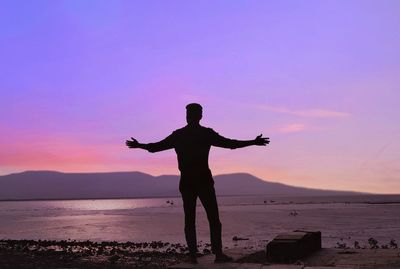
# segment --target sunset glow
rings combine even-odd
[[[82,172],[121,171],[140,171],[154,175],[179,173],[174,150],[153,154],[144,151],[128,149],[124,144],[131,136],[144,143],[158,141],[185,124],[185,104],[193,102],[202,103],[204,110],[202,124],[229,138],[249,140],[262,133],[272,141],[269,146],[231,150],[211,149],[210,166],[214,174],[241,172],[250,173],[265,180],[305,187],[383,193],[400,193],[400,18],[400,1],[112,1],[1,1],[0,6],[0,92],[0,175],[29,170],[49,170]]]

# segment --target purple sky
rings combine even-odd
[[[212,149],[210,163],[213,173],[248,172],[267,180],[307,187],[400,194],[400,1],[131,1],[9,1],[0,2],[0,149],[0,174],[39,169],[66,171],[119,171],[136,170],[154,174],[178,174],[174,150],[154,154],[126,149],[123,141],[132,136],[143,142],[152,142],[161,139],[185,124],[185,104],[198,101],[204,108],[203,124],[230,138],[251,139],[262,133],[272,139],[269,148],[255,147],[237,150]]]

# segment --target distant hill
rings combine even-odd
[[[84,173],[65,173],[50,171],[28,171],[26,172],[0,176],[0,200],[39,199],[75,199],[98,198],[123,198],[146,197],[171,197],[180,195],[178,188],[179,180],[179,176],[173,175],[152,176],[141,172]],[[318,196],[358,194],[353,192],[349,192],[324,190],[295,187],[279,183],[265,181],[246,173],[231,174],[219,175],[214,177],[216,190],[218,195],[260,195],[281,196],[285,195],[292,196]]]

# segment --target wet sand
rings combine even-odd
[[[224,245],[230,248],[235,247],[242,247],[257,248],[264,247],[266,243],[280,233],[295,230],[316,230],[322,232],[323,247],[335,247],[338,243],[353,247],[356,240],[360,246],[368,246],[368,239],[373,238],[377,240],[379,244],[389,244],[390,240],[400,241],[400,204],[336,203],[320,203],[318,204],[237,205],[224,205],[220,207],[220,214],[223,227],[223,239]],[[173,243],[184,243],[183,226],[183,209],[179,206],[105,210],[101,209],[87,210],[68,210],[45,212],[39,210],[30,212],[28,217],[26,213],[3,212],[0,221],[0,239],[68,240],[117,241],[149,242],[156,240]],[[202,207],[198,207],[197,224],[198,239],[204,242],[209,242],[209,229],[205,213]],[[236,241],[232,240],[234,236],[249,239]]]
[[[35,203],[29,213],[6,207],[2,212],[0,220],[0,251],[0,268],[166,268],[170,265],[182,262],[186,259],[183,230],[183,210],[177,202],[174,206],[156,207],[126,208],[117,209],[108,203],[82,210],[38,210]],[[322,232],[322,243],[324,248],[353,249],[366,249],[377,248],[383,251],[397,248],[397,244],[400,240],[400,205],[396,203],[303,203],[227,205],[220,205],[220,214],[223,227],[223,239],[224,247],[229,249],[240,248],[249,251],[259,251],[265,249],[266,244],[278,234],[294,230],[316,230]],[[201,252],[205,254],[210,253],[208,223],[203,208],[198,206],[197,223],[197,231]],[[58,240],[56,241],[32,241],[34,240]]]

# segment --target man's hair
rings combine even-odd
[[[202,106],[200,104],[196,103],[191,103],[186,106],[186,108],[188,113],[200,114],[201,116],[202,112]]]

